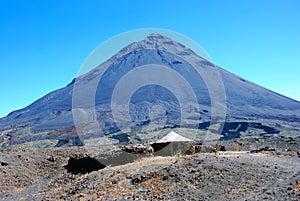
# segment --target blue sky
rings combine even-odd
[[[229,71],[265,87],[294,99],[300,100],[300,0],[248,0],[238,1],[234,0],[186,1],[174,1],[169,0],[161,1],[107,1],[45,0],[41,1],[33,0],[16,1],[3,0],[0,7],[0,102],[0,118],[17,109],[21,109],[49,92],[67,85],[77,74],[83,61],[94,48],[109,38],[126,31],[143,28],[158,28],[169,29],[183,34],[191,38],[204,48],[216,64]]]

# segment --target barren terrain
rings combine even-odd
[[[197,153],[190,155],[177,154],[173,156],[147,156],[136,158],[133,162],[115,166],[106,165],[106,167],[98,166],[84,147],[69,147],[65,148],[33,149],[18,148],[1,150],[0,159],[1,163],[0,170],[0,200],[130,200],[300,200],[300,164],[299,151],[295,148],[287,150],[257,149],[253,151],[217,151],[213,153]],[[71,170],[67,168],[71,166],[70,157],[77,161],[75,169]],[[93,172],[95,167],[99,170]],[[78,162],[81,158],[85,161]]]

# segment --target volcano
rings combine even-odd
[[[300,102],[274,92],[233,74],[215,65],[179,43],[167,37],[157,34],[151,34],[143,40],[132,43],[103,63],[89,72],[76,78],[65,87],[49,93],[23,109],[11,112],[8,116],[0,119],[0,144],[2,148],[29,143],[33,146],[43,146],[82,145],[84,140],[100,137],[106,137],[119,142],[127,141],[131,139],[142,140],[138,133],[148,133],[159,130],[180,128],[206,131],[213,124],[222,122],[222,127],[215,130],[218,134],[218,140],[246,137],[267,137],[300,135]],[[126,110],[122,110],[125,99],[129,101]],[[96,128],[88,120],[98,124]],[[125,120],[123,113],[124,111],[128,113]],[[80,127],[85,133],[81,135]],[[96,86],[93,90],[90,86]],[[193,92],[191,97],[189,91]]]

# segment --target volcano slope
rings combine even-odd
[[[105,62],[87,73],[78,77],[65,87],[50,93],[23,109],[15,111],[0,120],[0,144],[1,148],[23,145],[30,147],[46,147],[61,146],[65,144],[75,146],[82,145],[86,139],[106,136],[120,141],[120,134],[123,140],[142,140],[138,133],[145,130],[149,132],[160,128],[175,128],[179,126],[187,128],[196,121],[200,124],[196,129],[205,131],[208,129],[213,116],[211,107],[213,102],[221,108],[226,108],[223,131],[219,132],[219,139],[223,140],[235,138],[264,137],[269,137],[274,135],[283,137],[296,136],[300,135],[300,102],[286,97],[264,88],[214,65],[183,45],[164,36],[153,33],[141,41],[135,42],[129,45]],[[123,121],[124,126],[130,125],[132,132],[126,133],[121,132],[112,113],[111,101],[113,92],[119,80],[128,72],[149,64],[161,65],[179,74],[188,81],[196,95],[196,104],[188,105],[189,99],[180,103],[172,92],[160,86],[152,85],[142,87],[133,94],[130,104],[130,120]],[[225,91],[224,97],[225,103],[218,99],[211,100],[211,91],[204,78],[195,71],[196,68],[201,70],[205,75],[210,76],[209,80],[214,81],[216,72],[220,75]],[[100,131],[91,129],[88,122],[77,127],[92,131],[86,135],[78,137],[73,118],[74,111],[80,111],[80,117],[89,119],[96,119],[101,127]],[[155,127],[150,122],[163,122],[163,127]],[[180,118],[183,114],[188,116],[184,123],[180,125]],[[186,97],[184,90],[178,90],[178,96]],[[98,82],[95,92],[91,93],[90,88]],[[95,117],[91,117],[92,110],[95,104]],[[72,104],[73,99],[76,92],[76,105]],[[194,137],[199,140],[201,136]],[[152,111],[153,116],[149,115]],[[89,102],[91,98],[93,103]]]

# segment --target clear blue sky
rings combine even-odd
[[[272,90],[300,101],[300,0],[248,0],[238,1],[234,0],[184,1],[167,0],[163,1],[146,0],[134,1],[113,1],[45,0],[41,1],[35,0],[3,0],[0,7],[0,91],[0,117],[6,115],[13,110],[21,109],[47,93],[66,85],[76,76],[83,61],[94,48],[104,41],[117,34],[134,29],[151,27],[169,29],[184,34],[191,38],[204,48],[216,64],[227,70]]]

